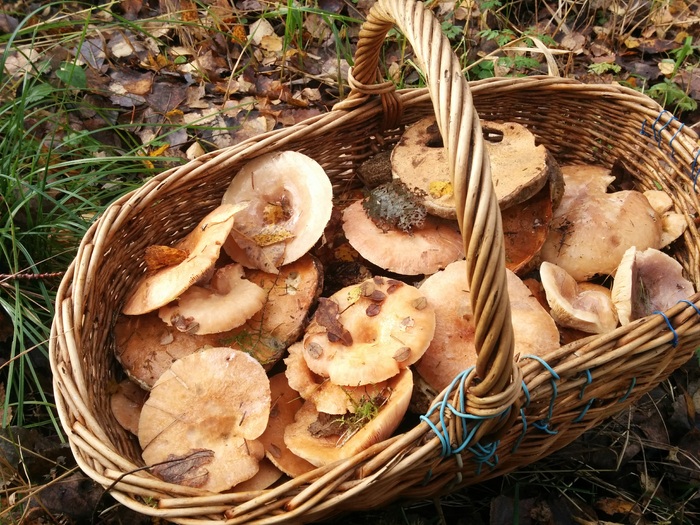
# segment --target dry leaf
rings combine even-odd
[[[167,246],[157,245],[153,245],[146,248],[144,257],[148,271],[154,271],[164,267],[176,265],[184,261],[189,254],[184,250]]]
[[[343,327],[339,320],[339,305],[334,301],[323,297],[319,299],[319,304],[314,317],[315,321],[321,326],[325,328],[328,334],[329,341],[334,342],[340,341],[345,346],[350,346],[354,343],[352,337],[349,331]]]
[[[614,498],[600,498],[595,503],[595,507],[610,516],[617,514],[629,514],[635,507],[635,503],[620,499]]]
[[[156,465],[152,467],[151,472],[165,481],[191,487],[201,487],[207,482],[209,475],[209,471],[204,467],[214,460],[214,452],[206,449],[193,449],[188,454],[181,456],[169,455],[165,462]]]

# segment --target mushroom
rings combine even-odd
[[[148,395],[148,392],[129,379],[125,379],[117,384],[115,390],[110,397],[110,406],[113,414],[118,423],[124,428],[133,434],[137,434],[138,430],[138,423],[142,407]]]
[[[562,167],[566,187],[562,202],[555,212],[547,239],[541,250],[542,260],[553,263],[567,271],[578,282],[586,281],[596,275],[609,275],[614,272],[625,251],[632,246],[642,249],[659,246],[662,230],[661,220],[642,193],[632,190],[604,193],[601,189],[607,180],[607,176],[596,175],[591,185],[581,185],[575,192],[576,184],[570,181],[570,173],[579,169],[574,166]]]
[[[436,320],[435,334],[426,352],[414,366],[415,370],[428,384],[434,391],[441,392],[461,372],[476,364],[477,355],[474,344],[474,330],[468,283],[466,277],[466,261],[459,261],[449,265],[446,269],[429,277],[421,284],[420,289],[430,304],[434,305]],[[533,354],[540,355],[559,347],[559,333],[553,320],[532,294],[527,286],[510,270],[506,270],[508,291],[511,306],[515,351],[517,355]]]
[[[296,414],[294,423],[287,426],[284,433],[284,440],[288,448],[295,454],[316,466],[323,466],[353,456],[359,452],[389,437],[399,425],[409,405],[413,384],[411,370],[406,368],[388,381],[388,386],[383,394],[375,398],[364,400],[362,410],[357,411],[355,416],[326,415],[319,413],[312,402],[306,401]]]
[[[685,215],[672,211],[673,205],[673,200],[666,192],[658,190],[649,190],[644,192],[645,196],[654,210],[661,216],[662,226],[661,238],[659,244],[656,248],[662,248],[667,246],[683,234],[688,226]]]
[[[284,373],[280,373],[270,377],[271,398],[272,402],[269,420],[266,430],[259,438],[265,449],[266,457],[278,468],[290,477],[296,477],[312,470],[315,466],[291,452],[284,441],[285,428],[294,422],[295,415],[305,402],[299,396],[298,392],[291,388]]]
[[[634,247],[630,247],[625,253],[616,271],[611,292],[613,302],[617,310],[621,325],[625,325],[636,319],[644,317],[658,311],[663,312],[681,300],[685,299],[695,292],[693,284],[683,277],[680,263],[668,255],[658,250],[651,248],[641,251]]]
[[[307,328],[303,341],[304,357],[311,370],[338,385],[362,386],[387,380],[418,360],[425,351],[435,332],[435,314],[432,306],[417,288],[396,280],[376,276],[358,285],[343,288],[328,299],[321,298],[313,319]]]
[[[600,334],[609,332],[616,328],[618,323],[617,314],[611,298],[610,290],[603,286],[592,283],[578,283],[563,269],[552,263],[544,262],[540,265],[540,276],[552,317],[559,325],[583,331],[589,333]]]
[[[251,478],[238,484],[234,488],[234,492],[244,492],[264,490],[272,485],[282,477],[283,473],[278,467],[267,458],[263,458],[259,463],[259,468],[257,473]]]
[[[195,228],[183,239],[173,247],[187,255],[177,264],[168,266],[146,274],[141,280],[126,302],[122,310],[124,314],[131,315],[145,314],[169,303],[178,297],[214,267],[222,246],[233,226],[235,214],[247,207],[246,202],[233,205],[221,205],[205,216]]]
[[[240,326],[262,308],[267,298],[264,289],[244,278],[243,266],[235,263],[217,269],[207,287],[192,285],[179,296],[176,304],[165,305],[159,309],[159,316],[166,324],[174,326],[179,330],[201,335],[224,332]]]
[[[267,298],[262,310],[253,315],[244,325],[250,334],[260,333],[267,334],[278,342],[278,346],[285,348],[300,338],[306,323],[309,311],[320,295],[323,285],[323,268],[315,257],[308,254],[295,261],[280,268],[278,273],[268,273],[258,270],[246,270],[246,277],[265,291]]]
[[[284,361],[286,365],[285,374],[290,388],[297,392],[304,400],[311,401],[316,407],[318,411],[330,414],[343,414],[347,412],[354,413],[358,403],[363,397],[375,397],[386,385],[384,381],[362,386],[342,386],[335,384],[328,379],[313,373],[309,368],[304,357],[302,342],[297,342],[288,348],[289,355]]]
[[[346,208],[343,213],[343,229],[350,244],[368,261],[388,271],[403,275],[431,274],[452,262],[464,258],[463,240],[455,225],[450,222],[427,216],[422,227],[413,229],[410,233],[396,229],[383,230],[373,222],[364,209],[360,199]]]
[[[176,361],[156,382],[142,410],[139,422],[138,436],[144,462],[151,467],[151,472],[168,482],[220,492],[251,478],[258,472],[258,464],[264,455],[264,448],[258,439],[267,426],[271,403],[269,380],[261,364],[246,353],[225,347],[204,349]]]
[[[482,122],[486,148],[490,158],[492,179],[500,207],[504,209],[529,199],[542,189],[554,170],[558,169],[543,145],[536,145],[534,135],[523,126],[517,123]],[[455,220],[456,215],[453,189],[449,177],[448,165],[441,136],[434,116],[428,116],[408,127],[393,151],[391,158],[393,176],[424,196],[423,203],[432,215]]]
[[[275,274],[281,265],[293,262],[309,251],[321,236],[331,215],[333,194],[330,179],[318,163],[304,154],[292,151],[282,151],[263,155],[248,162],[234,177],[223,197],[222,203],[226,204],[250,201],[250,206],[237,215],[235,228],[231,232],[231,238],[224,248],[231,258],[249,268],[256,268]]]

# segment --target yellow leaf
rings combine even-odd
[[[453,187],[451,183],[447,181],[431,181],[429,184],[429,192],[430,196],[437,199],[443,197],[448,196],[446,197],[452,196],[454,192]]]
[[[171,145],[167,143],[149,152],[149,157],[157,157],[162,155],[170,146]]]
[[[658,63],[658,67],[661,73],[665,76],[670,76],[673,74],[675,67],[675,63],[672,61],[663,60]]]

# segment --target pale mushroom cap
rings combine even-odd
[[[270,379],[271,395],[272,403],[268,425],[265,431],[259,438],[265,449],[267,458],[280,470],[291,477],[296,477],[312,470],[316,467],[290,451],[284,441],[284,432],[286,427],[294,422],[295,415],[304,403],[298,392],[291,388],[284,373],[274,375]]]
[[[492,178],[497,198],[502,209],[528,199],[543,187],[549,176],[549,168],[546,161],[547,151],[543,145],[535,146],[535,136],[525,127],[517,123],[482,122],[486,147],[490,160]],[[456,219],[454,193],[449,178],[448,163],[434,115],[422,119],[407,128],[391,155],[393,177],[402,181],[409,187],[425,194],[423,203],[430,214],[449,219]]]
[[[439,392],[449,385],[458,374],[476,364],[477,355],[474,344],[474,331],[466,271],[466,261],[459,261],[450,265],[446,269],[431,276],[422,283],[420,289],[435,309],[436,321],[435,335],[423,357],[415,365],[416,371],[432,388]],[[553,320],[532,294],[527,286],[510,270],[506,270],[514,334],[515,353],[522,355],[531,354],[540,355],[559,347],[559,333]]]
[[[643,192],[644,195],[653,209],[660,215],[671,210],[673,206],[673,200],[665,191],[657,190],[648,190]]]
[[[284,434],[285,443],[296,455],[305,459],[316,466],[323,466],[339,460],[351,457],[374,444],[388,438],[396,429],[400,423],[409,405],[413,386],[412,374],[410,369],[403,369],[401,373],[390,380],[389,385],[391,393],[388,399],[375,418],[363,426],[351,437],[336,435],[321,437],[314,437],[309,430],[310,425],[317,421],[319,414],[312,402],[305,402],[296,415],[295,422],[287,427]]]
[[[578,282],[585,281],[598,274],[607,275],[613,274],[625,251],[632,245],[640,249],[659,246],[662,229],[661,219],[641,193],[634,191],[621,191],[608,194],[590,194],[587,198],[577,201],[562,215],[561,204],[552,221],[549,235],[541,251],[542,260],[553,263],[563,268]]]
[[[324,378],[315,374],[310,370],[304,357],[303,342],[298,342],[288,348],[289,355],[284,361],[287,367],[285,373],[289,386],[302,398],[313,403],[319,412],[330,414],[343,414],[347,412],[354,413],[358,402],[364,397],[375,397],[386,385],[386,381],[360,386],[342,386],[332,383],[328,378]]]
[[[362,205],[362,201],[358,200],[343,210],[343,229],[349,242],[365,259],[382,268],[401,275],[410,275],[431,274],[451,263],[464,257],[462,237],[454,225],[448,222],[428,216],[423,227],[414,229],[411,233],[395,230],[382,231],[367,215]]]
[[[610,290],[602,286],[591,283],[584,283],[580,285],[563,269],[551,263],[543,262],[540,266],[540,275],[552,316],[559,325],[595,334],[606,333],[616,328],[618,322],[617,313],[611,299]]]
[[[321,165],[304,154],[292,151],[286,151],[266,154],[250,161],[236,174],[222,199],[223,204],[250,201],[250,206],[236,216],[236,224],[231,233],[236,245],[246,254],[242,258],[239,251],[227,244],[225,248],[233,259],[247,266],[275,273],[281,265],[293,262],[309,251],[318,240],[331,216],[333,192],[330,180]]]
[[[240,326],[262,308],[267,297],[263,289],[245,278],[242,265],[230,264],[217,270],[207,287],[193,285],[181,294],[176,304],[170,304],[159,308],[159,316],[167,325],[175,325],[178,329],[200,335],[224,332]]]
[[[684,233],[688,226],[688,223],[685,215],[678,213],[667,211],[661,216],[662,230],[660,241],[657,248],[664,248],[680,237]]]
[[[303,340],[305,360],[311,370],[338,385],[359,386],[378,383],[396,375],[401,370],[414,363],[423,355],[435,332],[435,316],[432,305],[426,301],[421,292],[414,287],[392,279],[376,277],[360,284],[344,288],[335,293],[330,299],[322,300],[307,330]]]
[[[616,272],[612,289],[612,299],[617,309],[621,324],[624,325],[636,319],[647,316],[657,311],[663,312],[681,300],[686,299],[696,292],[693,283],[684,278],[682,274],[683,270],[679,262],[668,255],[656,249],[648,249],[641,251],[632,247],[625,254]]]
[[[561,172],[564,182],[564,193],[558,208],[555,213],[555,217],[560,216],[568,212],[572,205],[587,199],[591,196],[606,194],[608,187],[614,182],[615,177],[611,175],[611,170],[602,166],[596,165],[561,165]]]
[[[110,406],[113,414],[118,423],[124,428],[133,434],[137,434],[138,430],[138,423],[142,407],[149,393],[140,387],[133,381],[127,379],[118,383],[115,390],[110,397]]]
[[[263,490],[269,487],[279,480],[282,477],[283,473],[273,462],[266,458],[262,458],[258,465],[258,471],[253,477],[234,486],[233,489],[236,492],[246,492]]]
[[[218,257],[222,246],[233,226],[235,214],[246,207],[245,202],[235,205],[221,205],[205,217],[186,237],[176,244],[175,248],[183,250],[188,254],[186,259],[179,264],[167,267],[145,275],[127,300],[122,310],[124,314],[133,315],[148,313],[165,305],[177,298],[183,292],[198,281],[203,275],[213,267]]]
[[[146,464],[153,465],[170,460],[179,460],[151,470],[167,481],[202,488],[215,492],[225,490],[254,476],[258,470],[258,463],[265,453],[262,445],[256,440],[264,431],[268,423],[271,401],[269,381],[261,364],[245,353],[227,348],[210,348],[195,353],[176,361],[157,381],[141,412],[138,436]]]

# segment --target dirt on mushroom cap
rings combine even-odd
[[[375,277],[360,284],[343,288],[327,300],[322,299],[303,339],[304,356],[310,369],[338,385],[359,386],[384,381],[418,360],[424,353],[435,332],[435,316],[433,308],[418,289],[397,280]]]
[[[139,422],[139,442],[142,446],[144,462],[149,465],[162,464],[155,472],[167,481],[206,489],[216,492],[224,490],[253,477],[258,472],[258,463],[264,454],[264,449],[257,439],[265,430],[269,416],[271,401],[269,381],[263,368],[257,361],[245,353],[227,348],[212,348],[200,351],[177,361],[159,378],[142,410]]]

